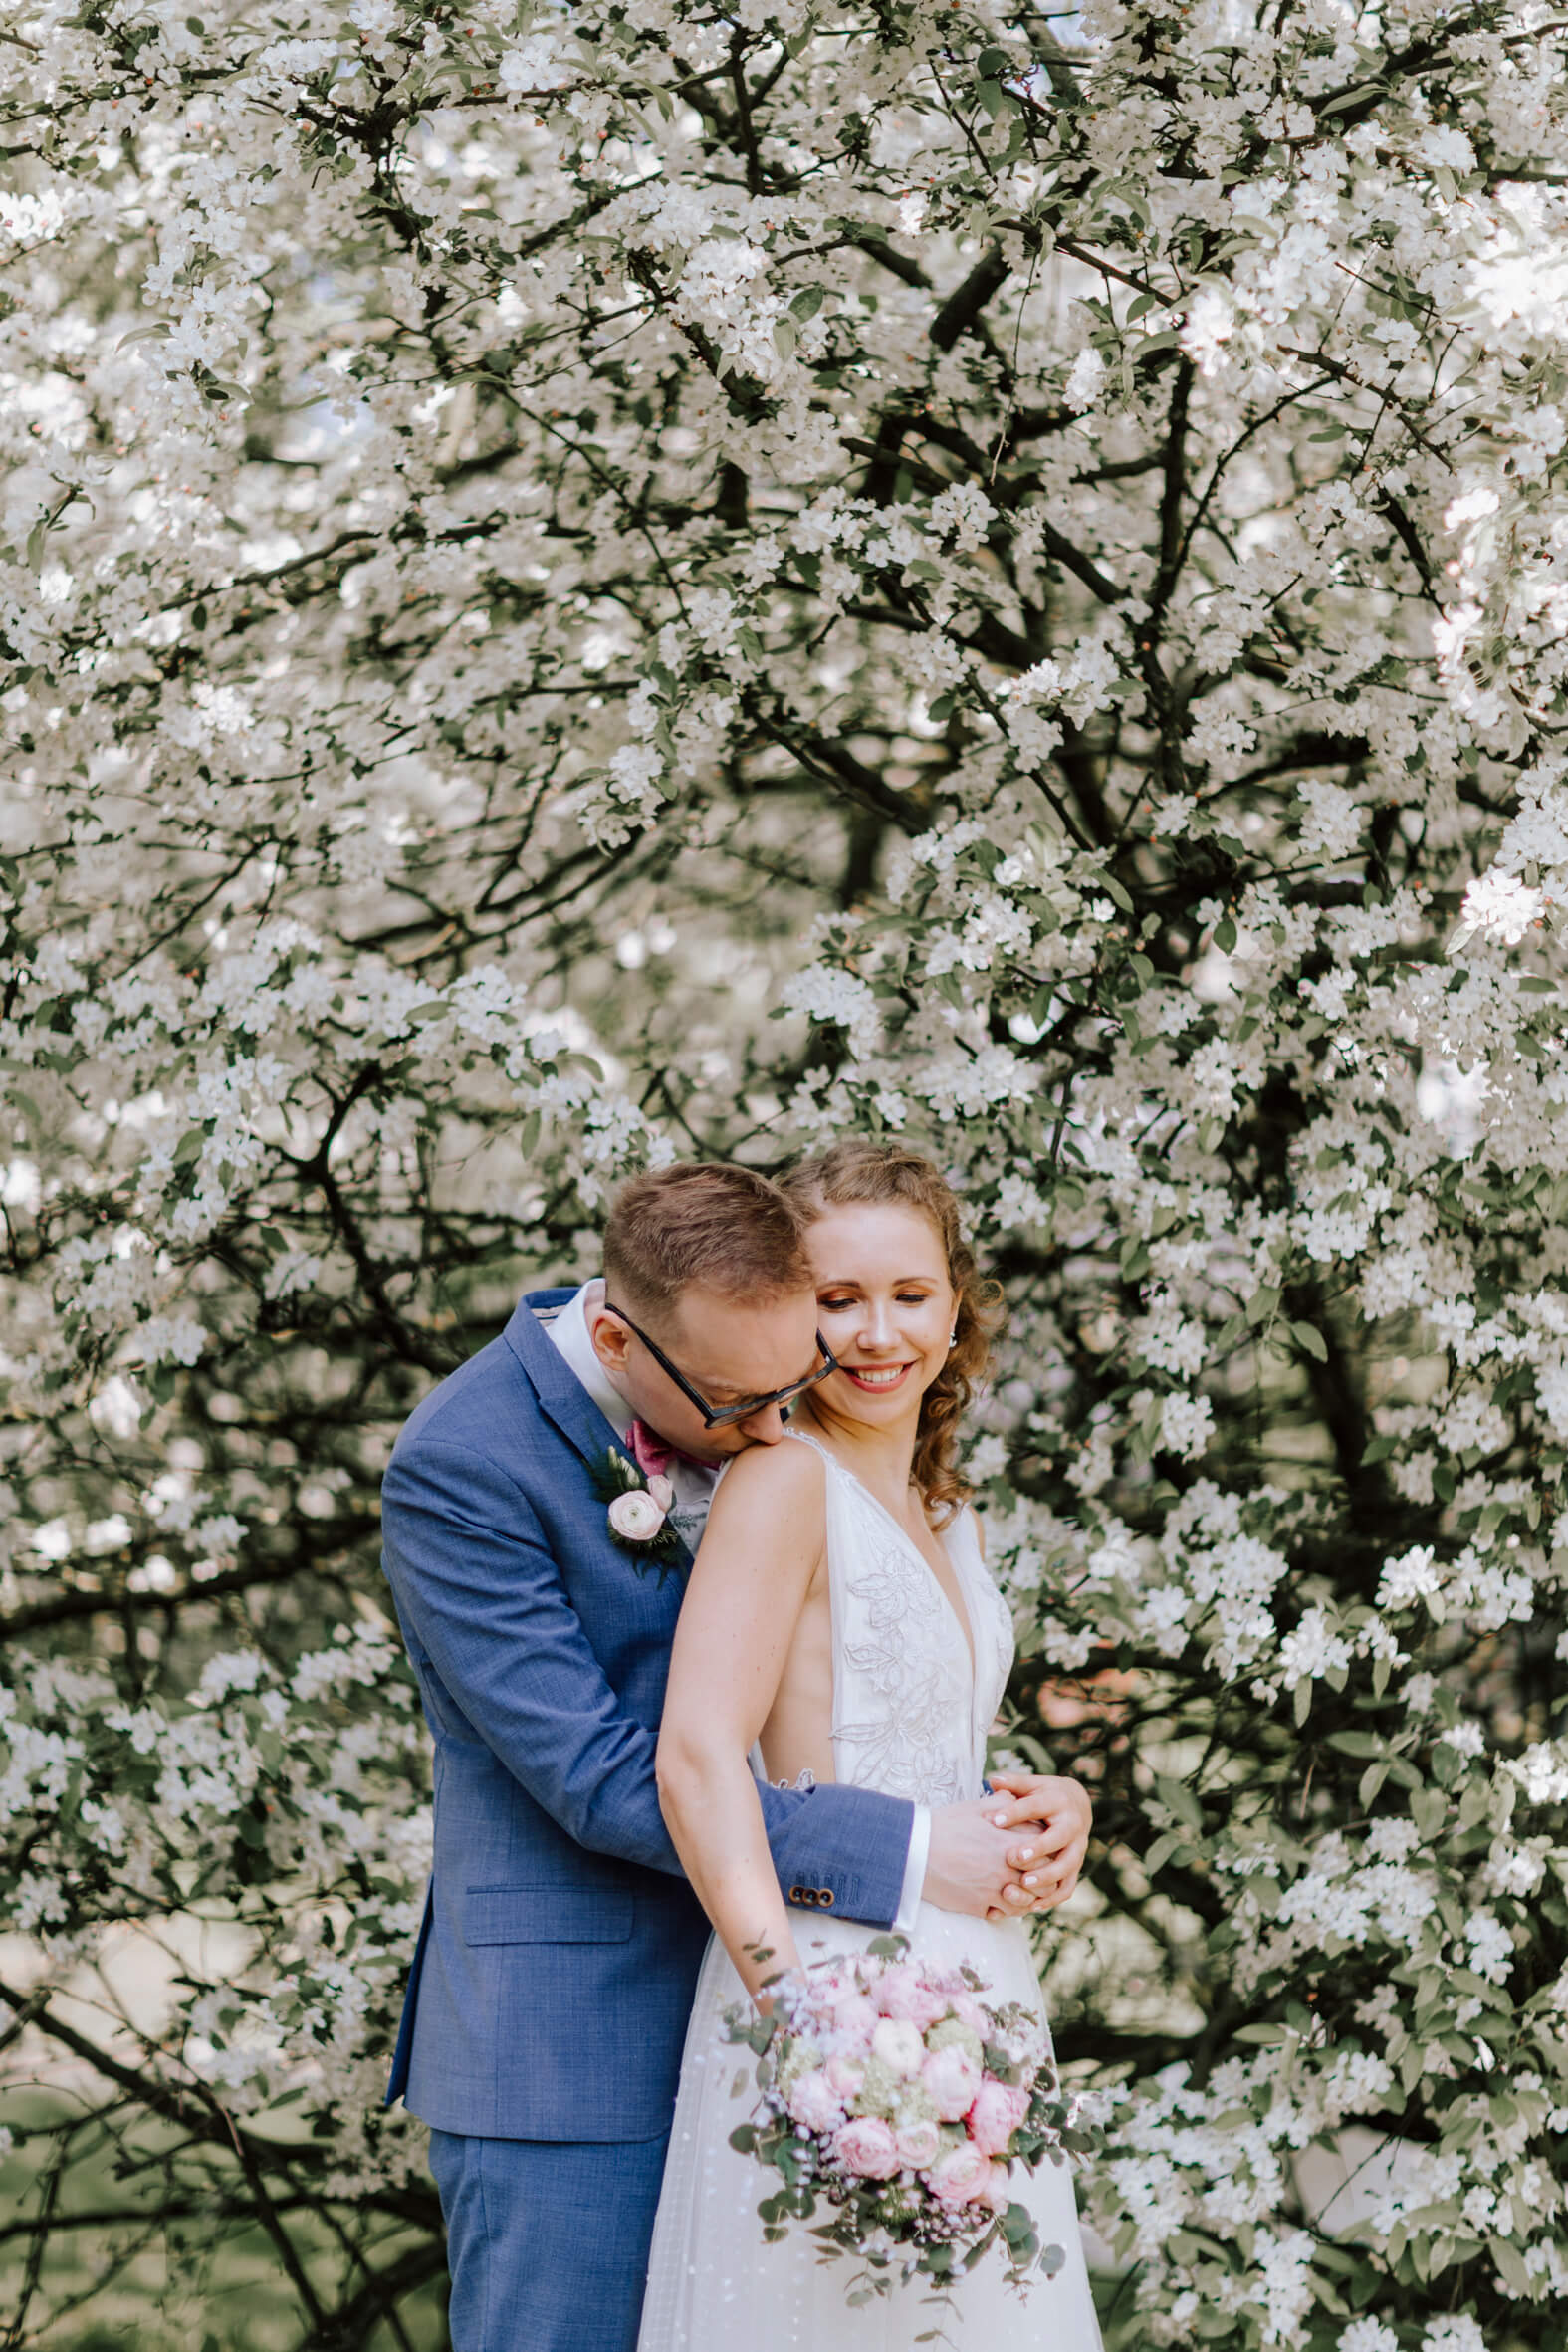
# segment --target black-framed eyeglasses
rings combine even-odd
[[[822,1359],[821,1365],[803,1378],[774,1392],[749,1399],[738,1406],[717,1410],[711,1408],[701,1394],[662,1350],[630,1317],[606,1299],[602,1310],[614,1315],[632,1330],[666,1374],[702,1416],[706,1429],[730,1426],[768,1408],[785,1404],[816,1385],[839,1367],[837,1361],[819,1331],[815,1332],[816,1347]]]

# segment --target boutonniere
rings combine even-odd
[[[594,1469],[595,1490],[606,1506],[607,1529],[612,1540],[639,1563],[652,1559],[668,1563],[679,1558],[681,1544],[669,1518],[676,1494],[671,1479],[661,1474],[647,1475],[631,1460],[612,1447]]]

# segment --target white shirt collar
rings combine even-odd
[[[586,1319],[587,1306],[599,1304],[604,1294],[603,1280],[596,1278],[583,1285],[545,1327],[546,1332],[600,1412],[623,1441],[627,1439],[634,1417],[631,1408],[615,1387],[593,1347]]]

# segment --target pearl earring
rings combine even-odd
[[[951,1350],[956,1345],[958,1334],[956,1325],[950,1335],[949,1349]]]

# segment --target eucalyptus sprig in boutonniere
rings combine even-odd
[[[632,1461],[613,1447],[593,1469],[595,1492],[606,1505],[607,1527],[612,1540],[640,1564],[653,1559],[661,1563],[661,1571],[679,1558],[682,1545],[669,1517],[676,1496],[671,1479],[661,1474],[647,1475]]]

